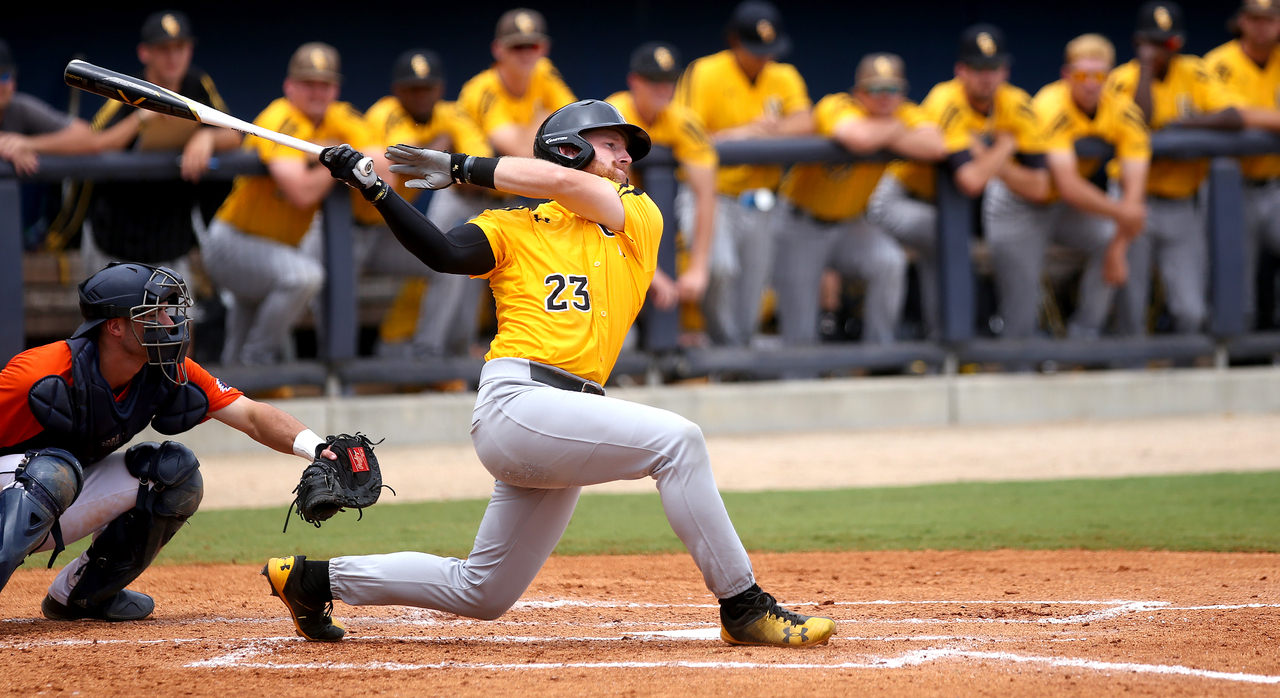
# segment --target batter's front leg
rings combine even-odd
[[[581,488],[545,489],[524,488],[498,482],[479,529],[473,549],[467,561],[417,552],[402,552],[379,555],[334,557],[330,562],[330,587],[334,597],[352,605],[402,605],[434,609],[483,620],[497,619],[521,597],[556,546],[570,520]]]

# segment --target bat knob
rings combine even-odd
[[[360,160],[356,165],[356,169],[362,174],[366,175],[371,175],[374,169],[372,160],[366,157]]]

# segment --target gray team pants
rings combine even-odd
[[[940,307],[940,291],[937,256],[937,210],[934,204],[912,197],[898,179],[886,172],[879,181],[869,201],[867,219],[894,238],[904,247],[913,251],[916,257],[915,263],[920,290],[921,312],[926,338],[937,339],[941,334]]]
[[[1150,293],[1152,261],[1157,262],[1164,285],[1168,310],[1174,321],[1175,332],[1184,333],[1198,333],[1207,315],[1207,235],[1203,213],[1193,197],[1181,199],[1166,199],[1150,196],[1147,200],[1148,212],[1146,228],[1130,247],[1128,255],[1129,277],[1122,291],[1120,331],[1128,335],[1146,334],[1146,314]]]
[[[770,278],[777,216],[741,202],[739,198],[721,195],[717,204],[715,228],[709,259],[708,284],[702,307],[706,321],[708,334],[713,343],[724,346],[746,347],[758,330],[763,291]],[[681,200],[682,219],[692,221],[693,195],[686,195]]]
[[[786,224],[779,226],[774,276],[778,307],[779,333],[787,344],[806,345],[819,342],[819,298],[822,273],[827,268],[866,281],[863,341],[869,343],[891,343],[894,339],[894,331],[901,314],[905,291],[907,259],[901,247],[884,232],[861,216],[834,223],[819,222],[784,199],[780,204],[779,216]]]
[[[1076,310],[1068,324],[1068,336],[1083,338],[1097,338],[1105,325],[1115,291],[1103,281],[1102,273],[1106,250],[1115,233],[1115,223],[1110,219],[1085,213],[1062,201],[1046,206],[1033,205],[1018,197],[1000,180],[992,179],[985,192],[983,215],[986,236],[994,267],[999,313],[1004,322],[1003,337],[1022,338],[1031,336],[1036,330],[1040,300],[1040,282],[1048,245],[1053,242],[1084,252],[1088,257],[1080,285]]]
[[[747,590],[754,582],[750,561],[730,521],[716,486],[702,432],[694,423],[665,410],[606,397],[557,389],[531,380],[527,360],[502,358],[485,363],[472,422],[472,439],[482,464],[496,479],[494,493],[481,522],[473,549],[467,561],[415,552],[333,558],[330,563],[330,584],[334,597],[352,605],[405,605],[439,610],[480,619],[497,619],[520,598],[557,544],[569,522],[582,487],[617,480],[654,478],[671,528],[689,550],[714,596],[725,598]]]
[[[221,363],[269,364],[279,362],[289,351],[292,329],[322,286],[326,275],[323,265],[298,247],[246,233],[220,218],[215,218],[202,241],[202,260],[212,280],[232,295],[232,301],[227,307],[226,336]]]
[[[1280,177],[1258,184],[1246,183],[1244,188],[1245,260],[1243,272],[1246,285],[1245,308],[1251,322],[1256,312],[1256,272],[1260,247],[1264,246],[1274,254],[1280,254]]]

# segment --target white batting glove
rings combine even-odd
[[[451,175],[451,153],[415,147],[403,144],[389,146],[385,156],[393,163],[390,168],[392,172],[413,177],[404,184],[409,188],[437,190],[449,187],[454,181]]]

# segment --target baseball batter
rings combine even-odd
[[[693,556],[709,589],[720,599],[722,638],[728,643],[798,646],[826,643],[836,627],[832,619],[804,616],[785,610],[755,584],[750,561],[728,517],[714,481],[704,439],[696,424],[664,410],[605,397],[603,388],[655,271],[662,219],[650,197],[627,183],[626,166],[650,151],[650,137],[607,103],[587,99],[557,110],[540,127],[533,147],[537,158],[484,158],[394,145],[388,152],[394,171],[420,177],[410,185],[435,189],[465,182],[550,201],[536,207],[493,210],[447,232],[439,230],[376,177],[358,175],[353,166],[363,155],[347,147],[325,149],[321,160],[375,204],[405,247],[438,271],[488,277],[496,297],[499,328],[483,369],[471,430],[477,455],[497,482],[469,558],[463,561],[414,551],[313,561],[301,555],[271,559],[263,571],[307,640],[334,641],[344,635],[324,607],[335,598],[354,605],[410,605],[482,619],[497,619],[523,594],[563,534],[583,486],[621,479],[655,478],[669,523]]]
[[[323,440],[284,411],[250,399],[215,378],[188,357],[191,301],[182,277],[170,269],[134,263],[112,263],[79,285],[79,301],[85,320],[69,339],[31,349],[13,358],[0,374],[0,589],[29,553],[53,549],[55,558],[65,542],[95,536],[87,551],[60,570],[42,604],[43,616],[52,620],[98,619],[112,621],[139,620],[151,614],[155,604],[151,596],[127,589],[198,507],[204,489],[196,455],[177,441],[139,443],[120,453],[119,449],[148,425],[165,435],[178,435],[213,417],[269,447],[312,460]]]

